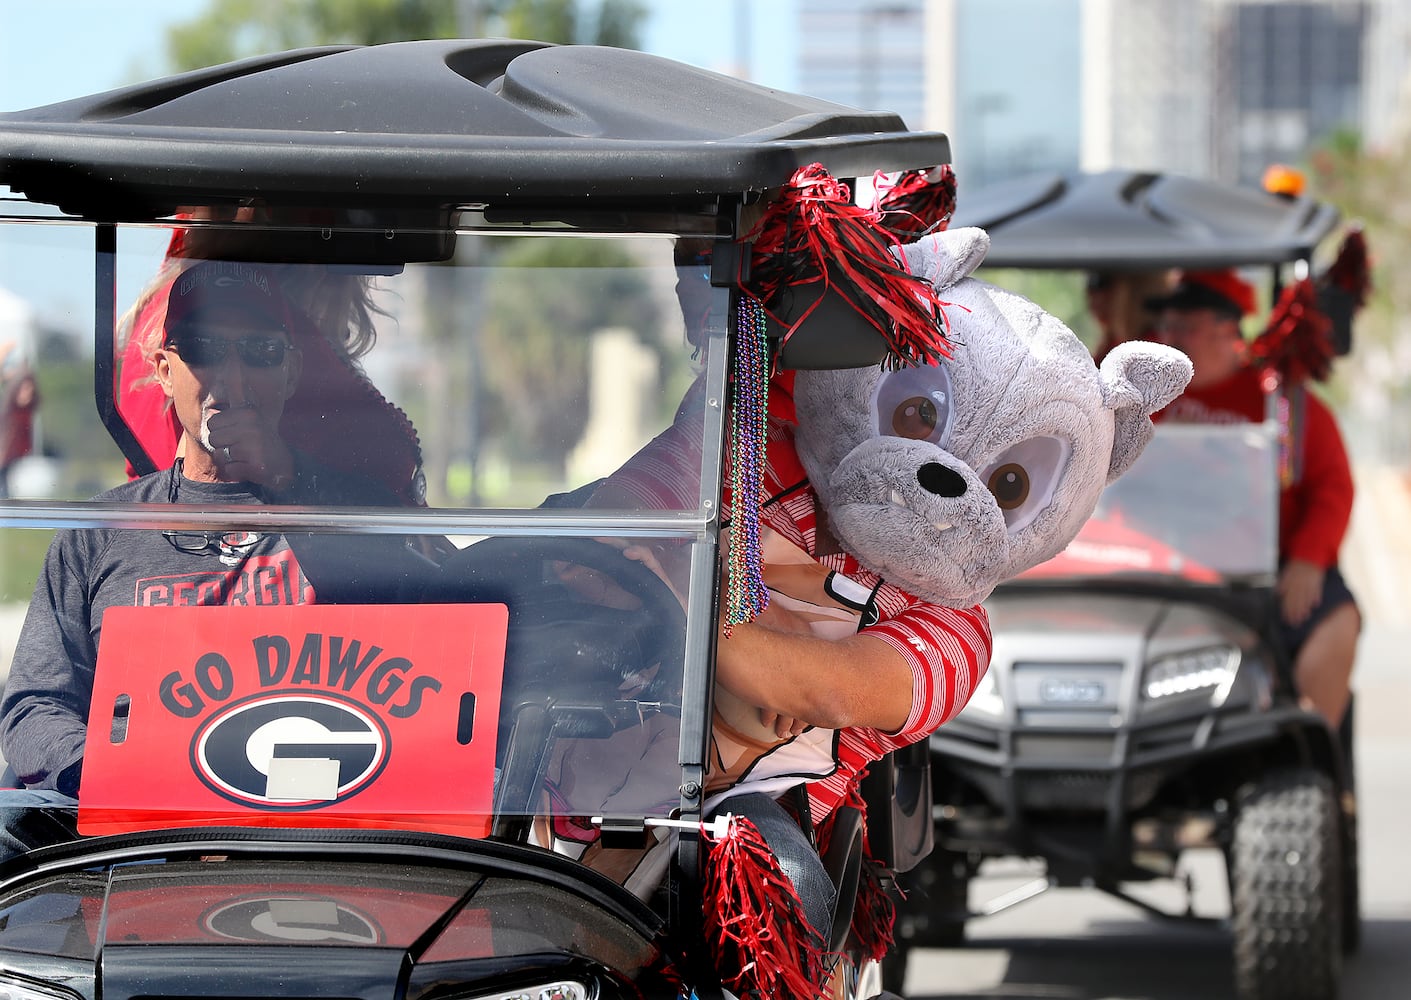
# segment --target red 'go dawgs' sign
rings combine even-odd
[[[79,797],[79,831],[86,835],[205,825],[408,829],[476,837],[487,835],[492,811],[496,739],[507,624],[504,604],[430,605],[109,608],[104,617]]]

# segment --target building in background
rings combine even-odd
[[[1084,0],[1081,13],[1082,85],[1078,95],[1082,120],[1082,168],[1093,170],[1121,167],[1161,170],[1198,176],[1213,175],[1211,156],[1216,126],[1212,110],[1224,101],[1218,47],[1214,45],[1215,19],[1210,3],[1195,0]]]
[[[1301,162],[1313,146],[1339,132],[1357,133],[1374,146],[1411,130],[1404,108],[1411,32],[1411,4],[1400,0],[829,0],[799,0],[800,90],[841,103],[898,111],[909,125],[948,132],[962,190],[1030,172],[1119,167],[1160,170],[1256,184],[1270,162]]]
[[[1215,41],[1221,58],[1217,67],[1224,89],[1214,107],[1213,174],[1235,180],[1256,183],[1270,162],[1299,162],[1316,142],[1342,132],[1362,131],[1364,59],[1368,4],[1357,0],[1282,2],[1226,2],[1219,12]]]
[[[911,129],[924,127],[924,24],[926,0],[802,0],[799,7],[799,90],[814,97],[865,109],[885,109],[899,114]]]

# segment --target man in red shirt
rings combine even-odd
[[[1289,390],[1302,394],[1302,419],[1293,425],[1289,446],[1294,457],[1292,478],[1283,485],[1280,497],[1279,549],[1281,565],[1277,586],[1285,641],[1293,659],[1294,681],[1304,706],[1320,712],[1335,729],[1346,711],[1361,614],[1337,567],[1338,553],[1350,520],[1355,492],[1347,454],[1333,414],[1317,396],[1299,386]],[[1152,302],[1161,312],[1157,329],[1158,339],[1188,354],[1194,366],[1194,376],[1183,395],[1153,417],[1157,420],[1228,423],[1265,420],[1277,382],[1275,375],[1250,364],[1239,322],[1256,308],[1254,289],[1231,270],[1185,271],[1173,293]]]

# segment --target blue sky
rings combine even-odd
[[[217,0],[4,0],[0,5],[0,111],[13,111],[77,97],[165,75],[165,27],[192,18]],[[649,15],[643,45],[648,51],[711,69],[725,70],[742,59],[749,64],[751,80],[788,90],[796,86],[795,0],[715,0],[711,4],[676,0],[647,0]],[[737,31],[737,18],[746,18],[745,30]]]
[[[171,72],[165,57],[166,28],[195,17],[217,0],[0,0],[0,112],[28,109],[164,76]],[[749,66],[749,78],[764,85],[789,90],[797,86],[797,49],[795,34],[797,0],[714,0],[713,4],[675,0],[643,0],[649,12],[642,41],[647,51],[713,70],[728,72],[741,61]],[[0,245],[0,290],[21,291],[42,316],[64,325],[82,328],[91,322],[92,297],[63,280],[63,269],[36,249],[35,255],[19,257]]]

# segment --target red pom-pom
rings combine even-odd
[[[1371,288],[1370,267],[1365,237],[1360,229],[1353,229],[1347,233],[1333,263],[1323,275],[1320,283],[1328,283],[1349,294],[1357,307],[1363,306]]]
[[[725,833],[706,837],[713,845],[707,860],[705,895],[705,935],[723,982],[736,994],[774,998],[816,998],[822,995],[829,973],[824,959],[826,944],[820,932],[807,922],[800,897],[756,827],[747,819],[730,815],[725,818]]]
[[[1305,278],[1286,287],[1271,313],[1266,329],[1251,345],[1251,353],[1256,363],[1277,372],[1285,384],[1296,384],[1308,379],[1323,381],[1329,374],[1334,353],[1331,337],[1331,320],[1318,309],[1316,290],[1311,280]]]

